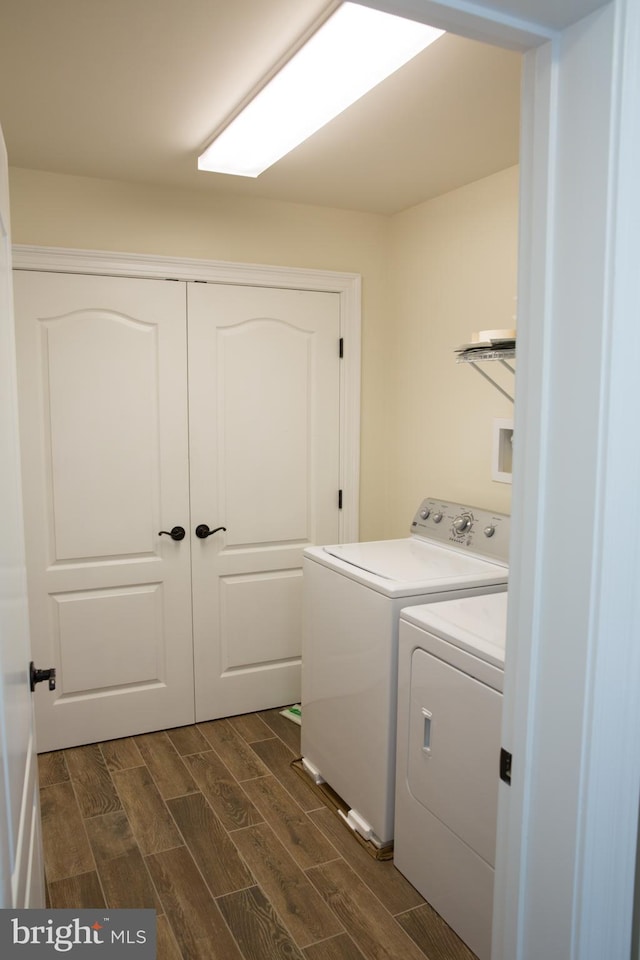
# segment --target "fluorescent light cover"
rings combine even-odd
[[[198,168],[206,171],[256,177],[424,49],[445,31],[346,1],[336,11],[220,134],[198,159]]]

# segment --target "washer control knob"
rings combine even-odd
[[[421,519],[425,520],[429,517],[431,512],[429,508],[425,508],[420,511],[420,515]]]
[[[456,518],[453,522],[453,528],[457,534],[462,534],[466,532],[471,526],[471,517],[465,514]]]
[[[484,532],[485,536],[489,538],[493,536],[495,533],[495,526],[490,524],[484,528]]]
[[[434,523],[439,523],[443,520],[443,516],[442,512],[438,512],[433,515],[433,519]]]

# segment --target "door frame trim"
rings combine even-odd
[[[359,539],[360,428],[361,336],[361,278],[359,274],[280,266],[146,255],[108,251],[59,248],[19,244],[13,246],[13,268],[18,270],[118,276],[152,279],[163,279],[285,288],[337,293],[340,298],[340,335],[346,343],[340,370],[340,465],[339,488],[343,491],[342,506],[339,517],[339,542],[353,542]]]

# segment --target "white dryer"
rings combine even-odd
[[[507,593],[503,593],[406,608],[401,614],[399,632],[397,756],[394,864],[481,960],[490,959],[504,658],[506,629]]]
[[[404,539],[307,548],[304,557],[304,623],[302,649],[302,753],[304,766],[317,782],[326,781],[350,808],[347,823],[380,848],[393,840],[396,726],[398,622],[402,607],[507,590],[509,516],[430,498],[422,502],[411,525],[411,535]]]

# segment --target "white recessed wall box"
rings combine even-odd
[[[492,467],[492,479],[499,482],[512,483],[513,432],[513,420],[496,418],[493,421],[493,444]]]

